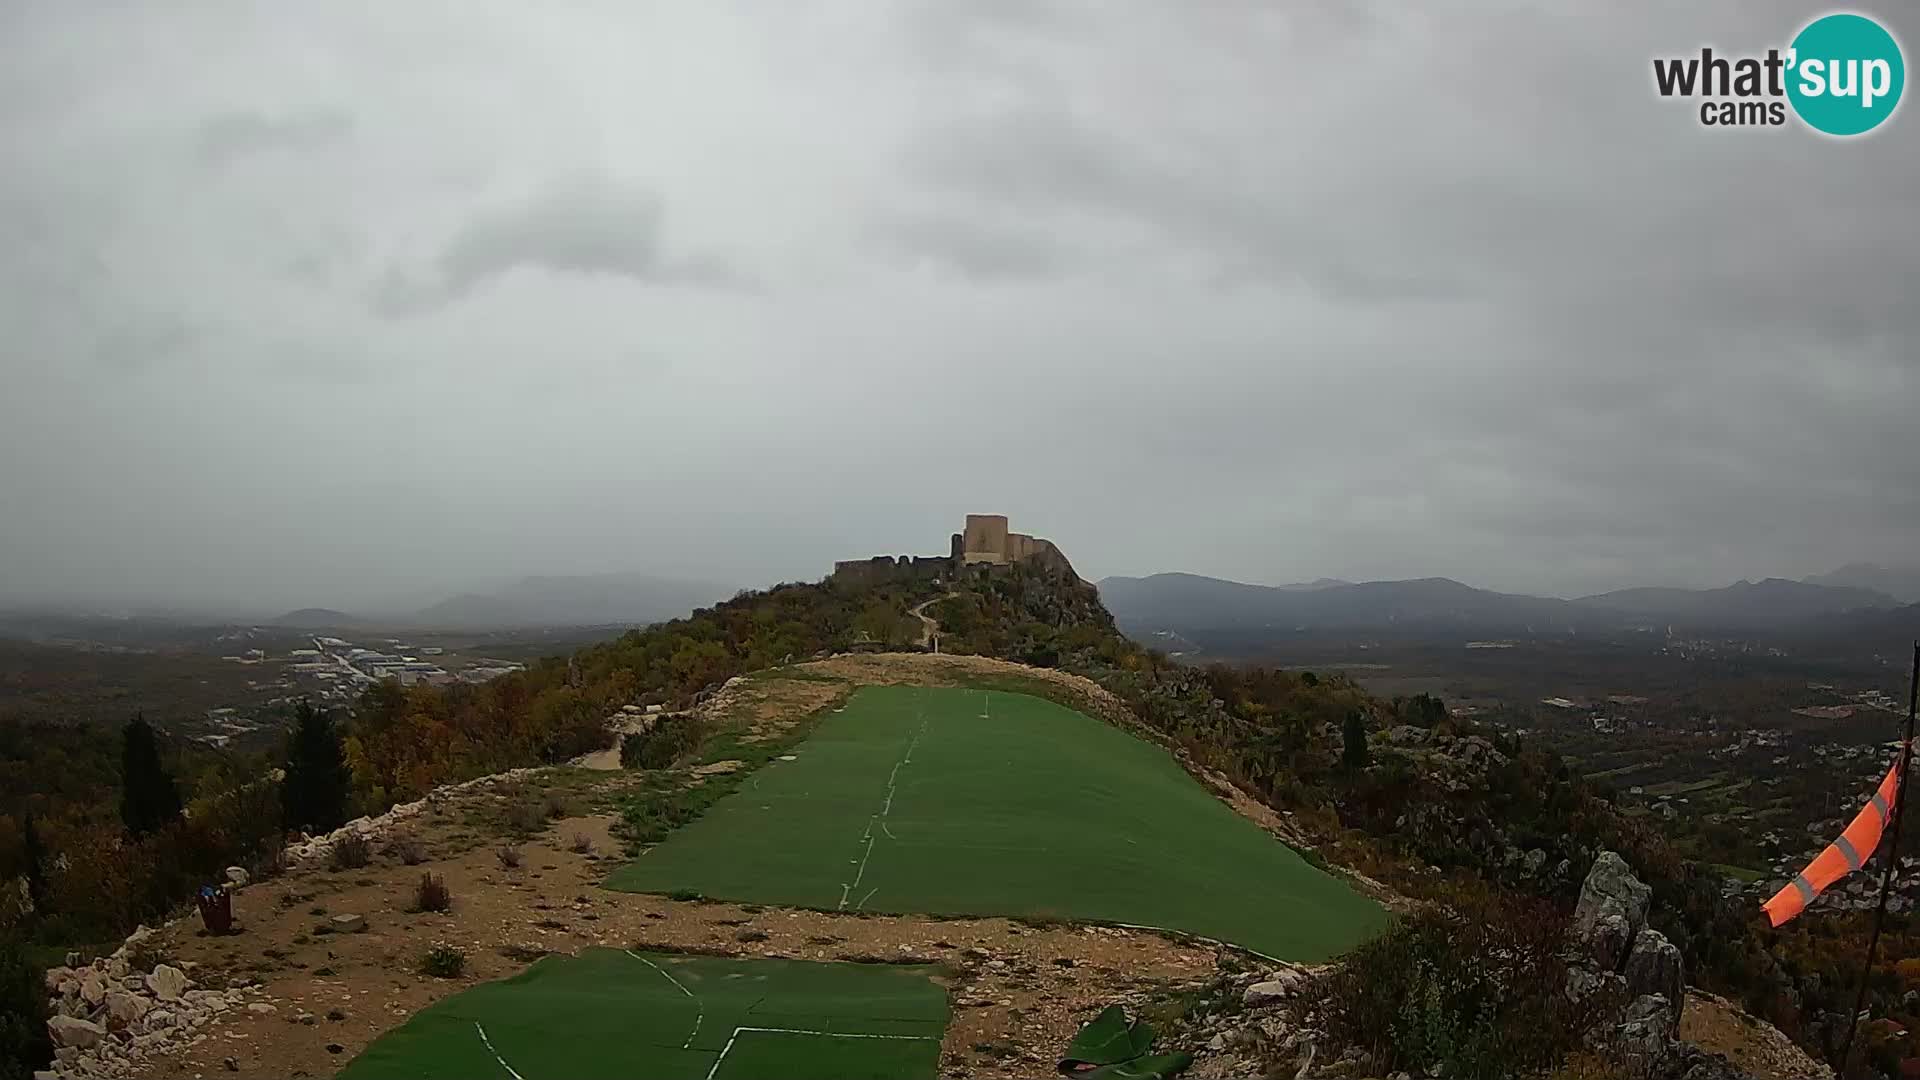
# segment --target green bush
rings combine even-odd
[[[697,748],[709,733],[706,724],[691,718],[678,718],[673,720],[663,720],[646,732],[627,735],[622,742],[621,760],[624,768],[655,769],[668,768]]]
[[[422,954],[418,969],[423,976],[446,979],[457,978],[463,973],[466,957],[465,951],[455,946],[444,944],[436,944]]]
[[[1581,1046],[1586,1035],[1617,1011],[1618,1002],[1570,1002],[1564,992],[1567,970],[1560,955],[1566,923],[1549,906],[1481,893],[1457,899],[1454,912],[1431,907],[1396,923],[1387,933],[1360,947],[1323,989],[1322,1008],[1334,1037],[1371,1050],[1384,1069],[1443,1071],[1450,1080],[1493,1080],[1555,1068]]]
[[[25,1080],[37,1070],[45,1068],[52,1057],[52,1048],[46,1033],[47,999],[40,972],[27,955],[24,942],[13,934],[0,939],[0,1080]]]

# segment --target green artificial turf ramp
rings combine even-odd
[[[1299,857],[1197,784],[1164,750],[1106,724],[1040,698],[996,691],[868,686],[823,720],[790,761],[774,760],[701,817],[611,875],[609,888],[662,893],[689,889],[717,899],[855,911],[1074,918],[1173,929],[1213,937],[1283,959],[1318,962],[1343,952],[1385,927],[1384,910]]]
[[[431,1006],[371,1045],[339,1074],[341,1080],[513,1080],[581,1080],[644,1077],[654,1080],[774,1080],[816,1077],[930,1080],[937,1075],[940,1041],[949,1016],[945,993],[924,968],[722,958],[592,948],[578,957],[550,956],[512,979],[476,986]]]

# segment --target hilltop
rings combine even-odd
[[[819,583],[786,583],[531,665],[480,686],[376,685],[356,705],[346,741],[357,810],[415,830],[469,902],[456,904],[454,921],[401,919],[415,848],[392,846],[379,872],[326,875],[306,868],[262,895],[281,908],[259,926],[288,938],[259,964],[229,953],[224,941],[176,944],[228,979],[261,979],[276,998],[306,970],[405,966],[422,935],[443,930],[498,953],[472,969],[487,978],[512,972],[541,950],[599,942],[715,948],[749,956],[860,940],[833,920],[722,906],[673,935],[674,901],[573,894],[605,873],[572,849],[577,829],[589,854],[662,842],[775,761],[851,686],[880,683],[989,685],[1058,702],[1166,748],[1189,776],[1306,859],[1401,912],[1448,911],[1482,924],[1558,934],[1602,852],[1620,852],[1651,890],[1646,918],[1696,985],[1729,995],[1806,1039],[1830,1026],[1841,985],[1798,933],[1756,934],[1749,912],[1720,900],[1720,879],[1681,860],[1653,823],[1619,813],[1606,790],[1578,778],[1552,754],[1507,733],[1475,726],[1429,696],[1382,700],[1341,675],[1259,668],[1196,668],[1172,662],[1124,637],[1097,593],[1054,546],[986,528],[988,551],[957,535],[954,555],[851,561]],[[56,842],[74,857],[52,893],[65,918],[97,926],[163,914],[179,894],[148,888],[133,907],[105,907],[95,886],[147,858],[188,881],[238,862],[260,877],[278,872],[271,819],[256,802],[208,800],[183,827],[112,858],[119,832],[78,815],[51,823]],[[257,1047],[299,1042],[279,1064],[321,1065],[321,1039],[362,1046],[392,1019],[345,1009],[353,1027],[333,1030],[247,1019]],[[1067,959],[1116,970],[1077,951],[1070,932],[1028,960],[1003,959],[983,943],[966,969],[1011,1010],[1045,1009],[1002,973]],[[1075,995],[1001,1064],[1037,1063],[1092,999],[1117,992],[1145,1005],[1150,987],[1075,978]],[[1210,969],[1247,970],[1244,953],[1188,947],[1154,970],[1177,985],[1197,986]],[[1546,1036],[1518,998],[1488,1036],[1524,1041],[1529,1060],[1559,1060],[1571,1047]],[[381,937],[327,942],[296,912],[313,910],[376,917]],[[623,770],[587,775],[562,764],[609,746],[612,721],[626,729]],[[1015,1031],[1014,1013],[986,1010],[954,1028],[990,1043]],[[400,977],[393,1007],[412,1011],[451,987]],[[1211,1007],[1184,996],[1168,1022],[1174,1032],[1203,1031]],[[1316,1044],[1250,1036],[1276,1067]],[[964,930],[913,931],[906,948],[930,955]],[[332,977],[295,1003],[310,1011],[343,980]],[[1415,1051],[1346,1044],[1349,1060]],[[1000,1068],[950,1043],[956,1067]],[[502,842],[522,848],[511,868],[489,851]],[[1550,949],[1529,978],[1557,978]],[[1456,598],[1464,585],[1439,583],[1429,593]],[[451,786],[504,771],[477,789]],[[557,797],[554,811],[515,810]]]

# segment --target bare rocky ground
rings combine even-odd
[[[116,1075],[179,1077],[221,1074],[228,1060],[245,1076],[324,1076],[413,1013],[470,984],[514,975],[539,955],[596,946],[698,949],[737,956],[892,962],[922,960],[942,965],[956,1005],[942,1060],[965,1074],[1045,1074],[1080,1023],[1106,1004],[1162,984],[1211,974],[1218,951],[1121,929],[1026,926],[1004,919],[942,921],[826,914],[608,892],[597,886],[618,856],[607,813],[562,817],[538,837],[517,846],[522,865],[508,870],[497,855],[500,838],[472,824],[503,800],[477,795],[426,815],[415,835],[431,858],[413,867],[388,854],[359,870],[298,870],[235,894],[241,933],[209,938],[185,918],[156,933],[145,948],[184,971],[198,988],[248,987],[239,1006],[222,1009],[197,1030],[199,1044],[115,1071]],[[415,973],[422,952],[443,942],[466,950],[466,970],[458,980],[433,979]],[[454,900],[448,913],[410,913],[415,887],[426,871],[444,878]],[[332,922],[343,915],[364,917],[365,929],[335,933]]]
[[[175,920],[91,967],[50,971],[47,982],[67,1029],[61,1074],[174,1078],[220,1076],[327,1077],[380,1035],[460,988],[517,974],[541,955],[593,947],[686,949],[749,957],[937,964],[954,1006],[941,1063],[945,1076],[1046,1076],[1078,1027],[1115,1001],[1151,1018],[1186,1016],[1173,1047],[1196,1051],[1195,1077],[1372,1076],[1362,1058],[1316,1059],[1314,1032],[1293,1003],[1312,972],[1258,961],[1226,947],[1113,928],[1028,924],[1008,919],[936,919],[802,911],[611,892],[598,885],[626,855],[614,833],[618,801],[642,774],[560,767],[460,785],[382,819],[355,822],[346,831],[370,838],[371,860],[363,867],[335,868],[329,852],[339,834],[295,847],[302,858],[284,874],[233,893],[239,932],[212,938],[192,915]],[[703,708],[749,739],[776,737],[809,713],[839,701],[850,684],[914,683],[938,686],[1013,675],[1052,682],[1086,711],[1135,728],[1119,701],[1083,678],[980,658],[915,654],[844,656],[730,684]],[[1765,1078],[1802,1076],[1783,1037],[1720,1001],[1690,1010],[1685,1036]],[[1215,777],[1204,777],[1232,806],[1284,838],[1292,831],[1284,818]],[[453,980],[420,975],[420,956],[436,944],[465,950],[465,970]],[[412,911],[423,873],[444,880],[452,905],[446,912]],[[709,770],[680,770],[686,783],[705,783]],[[524,820],[528,804],[543,806],[545,821]]]

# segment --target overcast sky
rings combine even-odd
[[[840,556],[942,551],[965,511],[993,511],[1059,543],[1087,577],[1183,570],[1256,581],[1446,575],[1491,588],[1558,593],[1821,572],[1851,560],[1920,560],[1920,118],[1911,102],[1875,135],[1837,142],[1801,129],[1702,129],[1693,106],[1653,95],[1651,57],[1782,45],[1820,7],[1758,4],[1486,6],[1412,4],[929,2],[98,4],[13,0],[0,20],[0,598],[197,606],[382,608],[520,574],[638,570],[738,584],[817,578]],[[1893,31],[1920,42],[1912,9],[1889,5]]]

